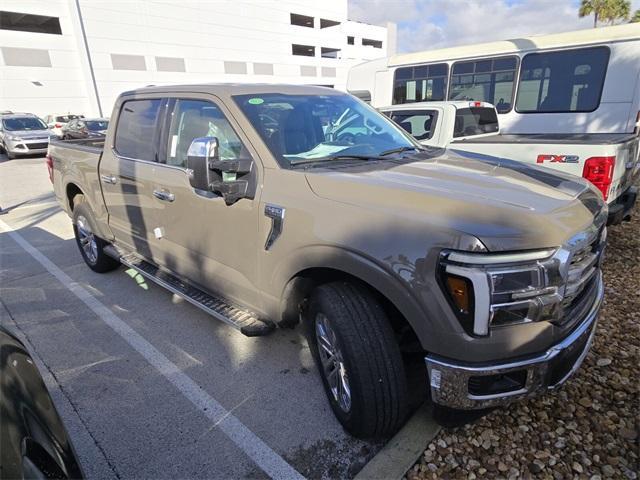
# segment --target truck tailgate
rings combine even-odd
[[[582,177],[586,173],[585,166],[599,159],[608,158],[613,162],[613,171],[607,198],[608,203],[615,201],[633,182],[640,172],[639,145],[640,136],[633,134],[607,134],[509,135],[498,134],[484,137],[464,139],[452,142],[449,149],[501,157],[544,166]]]

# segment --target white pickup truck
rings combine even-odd
[[[492,104],[478,101],[451,101],[447,102],[424,102],[396,105],[379,109],[425,145],[449,148],[463,154],[481,154],[541,165],[583,177],[591,181],[602,193],[609,206],[608,224],[616,224],[628,218],[637,196],[636,180],[640,175],[640,154],[638,129],[632,134],[500,134],[497,112]]]

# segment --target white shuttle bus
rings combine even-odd
[[[355,66],[349,72],[347,90],[379,107],[415,102],[454,100],[484,101],[494,104],[498,110],[501,132],[509,134],[540,134],[637,133],[640,119],[640,23],[616,26],[396,55]]]

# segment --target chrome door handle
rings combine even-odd
[[[116,184],[117,183],[117,179],[115,176],[111,175],[101,175],[101,178],[104,183],[112,184]]]
[[[160,200],[164,201],[173,202],[175,199],[175,195],[165,190],[153,190],[153,195]]]

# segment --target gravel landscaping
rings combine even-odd
[[[609,228],[609,238],[604,267],[606,293],[593,347],[578,373],[559,390],[541,397],[496,410],[472,424],[459,428],[442,430],[428,446],[422,457],[406,475],[406,479],[544,478],[553,479],[582,478],[595,480],[600,478],[637,479],[639,468],[639,442],[640,328],[640,213],[636,212],[631,222]]]

